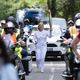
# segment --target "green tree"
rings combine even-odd
[[[75,14],[79,12],[80,12],[80,0],[75,0]]]
[[[23,8],[35,6],[36,8],[36,6],[39,7],[39,6],[45,8],[43,7],[47,6],[47,0],[0,0],[0,19],[4,19],[10,15],[11,14],[15,15],[16,14],[16,10],[21,9],[25,9]]]
[[[64,9],[63,13],[64,11],[64,16],[66,19],[71,18],[73,18],[75,13],[75,0],[65,0],[63,4],[63,9]]]
[[[56,16],[63,17],[63,4],[64,0],[56,0]]]

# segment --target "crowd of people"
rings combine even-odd
[[[8,51],[9,53],[8,49],[11,48],[15,47],[17,43],[18,44],[21,46],[21,50],[20,50],[22,54],[18,54],[19,58],[21,59],[28,54],[27,51],[26,47],[27,47],[26,43],[27,37],[25,36],[24,38],[24,35],[31,35],[32,29],[32,25],[28,24],[30,23],[28,19],[26,19],[25,18],[24,23],[19,22],[18,25],[15,21],[13,17],[9,17],[5,20],[1,20],[0,23],[0,79],[3,80],[18,80],[17,72],[16,71],[14,66],[11,62],[9,58]],[[39,68],[41,72],[44,72],[44,65],[45,59],[47,48],[47,37],[51,37],[51,29],[52,29],[50,26],[50,31],[49,33],[44,30],[44,25],[41,21],[38,25],[38,30],[39,31],[35,32],[34,37],[34,42],[36,49],[36,60],[37,68]],[[77,44],[79,43],[80,39],[80,29],[79,31],[80,23],[80,19],[77,19],[75,22],[71,20],[68,21],[68,28],[65,33],[63,37],[63,39],[65,44],[71,44],[72,47],[74,52],[75,52],[77,59],[80,60],[80,55],[78,51],[77,50]],[[12,71],[13,75],[10,74]]]
[[[17,24],[14,19],[14,17],[10,17],[5,20],[1,20],[0,23],[0,80],[19,80],[18,77],[18,73],[16,69],[16,65],[14,60],[15,58],[15,56],[14,56],[10,56],[14,54],[15,55],[13,52],[14,51],[18,52],[17,53],[16,55],[17,55],[19,59],[23,59],[22,58],[27,56],[28,55],[26,41],[27,39],[28,38],[23,36],[27,33],[27,35],[30,35],[32,27],[32,26],[29,25],[29,21],[26,19],[24,22],[24,28],[22,24],[22,23]],[[18,48],[14,48],[18,45],[20,46],[19,50]],[[20,50],[19,51],[19,52],[16,51]],[[13,60],[13,57],[14,57],[14,58]]]

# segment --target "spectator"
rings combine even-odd
[[[1,37],[0,38],[0,80],[18,80],[17,71],[16,73],[15,67],[11,64],[9,56],[5,45]]]

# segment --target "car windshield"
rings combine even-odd
[[[41,21],[45,24],[43,25],[48,24],[49,24],[49,18],[48,17],[44,17]]]
[[[62,28],[66,28],[66,23],[65,19],[53,18],[52,19],[52,25],[58,25]]]
[[[29,17],[34,17],[39,16],[37,17],[42,16],[43,16],[44,13],[40,11],[41,12],[37,11],[28,11],[27,13],[26,11],[26,16]]]
[[[61,30],[59,25],[53,25],[52,32],[52,36],[61,36],[62,34]]]
[[[36,15],[40,12],[34,11],[30,11],[26,14],[28,15],[32,16],[30,15]]]
[[[40,20],[44,17],[44,12],[40,10],[28,10],[30,11],[26,11],[25,15],[26,16],[24,17],[29,19],[31,24],[36,25],[38,24]]]

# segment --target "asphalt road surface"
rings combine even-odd
[[[26,80],[66,80],[62,77],[62,73],[65,69],[65,62],[63,61],[46,61],[45,64],[45,68],[44,73],[42,73],[36,68],[36,64],[34,61],[32,64],[32,72],[28,75],[30,76],[26,76]]]

